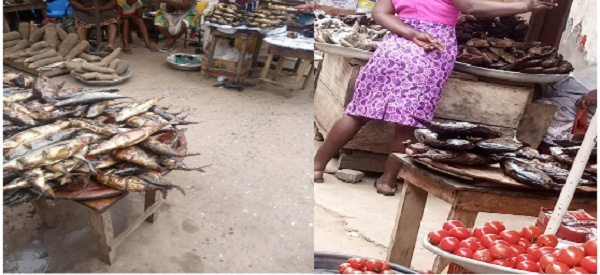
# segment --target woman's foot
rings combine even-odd
[[[395,180],[390,181],[386,179],[385,179],[380,178],[375,181],[374,186],[379,194],[382,194],[386,196],[394,196],[397,191],[397,180],[393,179]]]
[[[146,47],[152,52],[158,52],[158,48],[152,44],[146,44]]]
[[[313,180],[316,183],[323,183],[324,181],[323,174],[325,173],[322,171],[314,171]]]
[[[112,45],[106,45],[102,50],[102,52],[108,53],[112,53],[115,49]]]
[[[172,49],[176,42],[176,40],[174,39],[170,39],[172,40],[168,40],[162,48],[162,50],[168,51],[168,50]]]
[[[122,51],[123,51],[124,54],[133,54],[133,53],[130,47],[128,46],[124,46]]]

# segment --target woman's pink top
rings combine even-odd
[[[455,26],[459,17],[461,12],[455,7],[451,0],[391,0],[400,19],[414,19],[421,20],[448,25]]]

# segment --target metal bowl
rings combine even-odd
[[[171,67],[177,70],[188,71],[196,71],[201,69],[202,55],[187,54],[185,55],[196,56],[200,58],[200,62],[198,63],[179,64],[175,63],[175,55],[178,55],[176,54],[169,54],[171,55],[167,56],[167,61]]]
[[[108,86],[121,84],[131,77],[132,73],[132,69],[128,68],[123,75],[123,76],[117,79],[113,80],[85,80],[75,75],[71,72],[71,76],[83,83],[87,85],[94,86]]]
[[[361,256],[353,256],[333,253],[321,252],[314,252],[314,274],[339,274],[338,266],[346,261],[347,259]],[[417,272],[406,267],[396,264],[390,263],[390,269],[398,274],[417,274]]]
[[[475,75],[511,81],[523,83],[532,83],[547,84],[556,83],[560,81],[569,76],[569,74],[530,74],[510,71],[506,71],[487,68],[472,65],[460,62],[455,62],[454,70]]]

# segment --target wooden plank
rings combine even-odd
[[[109,242],[110,246],[115,251],[117,247],[122,244],[127,237],[132,233],[145,221],[152,215],[153,215],[162,204],[162,199],[158,199],[152,206],[148,207],[147,208],[145,204],[145,210],[143,214],[134,220],[130,226],[123,232],[116,237],[113,241]]]
[[[362,128],[352,140],[342,148],[360,150],[380,154],[389,154],[390,150],[390,145],[394,136],[395,127],[393,123],[380,120],[372,120],[367,123]]]
[[[457,220],[461,221],[466,228],[472,228],[474,227],[478,212],[464,210],[459,208],[461,207],[456,203],[454,203],[451,208],[447,220]],[[440,275],[444,269],[449,265],[449,260],[437,256],[434,262],[432,270]]]
[[[401,199],[394,229],[391,238],[387,256],[387,261],[406,266],[410,266],[412,259],[417,239],[417,236],[427,199],[428,192],[412,184],[409,180],[405,179],[402,189]]]
[[[98,245],[99,249],[99,258],[106,263],[111,264],[116,260],[116,251],[112,249],[110,244],[113,242],[114,236],[114,231],[112,223],[111,212],[107,211],[102,213],[99,213],[91,209],[87,209],[90,217],[90,224]]]
[[[387,154],[377,154],[363,151],[343,149],[339,159],[339,169],[348,169],[381,173],[383,173],[385,169],[385,165],[389,155]]]
[[[441,101],[435,112],[435,117],[470,122],[480,123],[488,125],[511,128],[517,128],[520,120],[530,99],[533,92],[533,88],[511,86],[498,84],[470,81],[454,78],[449,78],[446,86],[443,91]]]
[[[117,202],[122,199],[128,195],[128,193],[125,193],[120,195],[107,198],[96,199],[92,200],[77,201],[77,204],[78,203],[87,207],[93,211],[100,213],[102,213],[108,209]]]
[[[344,107],[351,101],[354,91],[354,84],[360,68],[349,63],[346,58],[329,54],[325,54],[321,65],[322,67],[319,77],[320,81],[316,86],[325,85],[328,90],[331,91],[331,95]]]
[[[411,164],[404,163],[401,171],[398,176],[406,181],[404,182],[409,181],[413,184],[420,188],[425,190],[429,193],[449,203],[453,203],[456,188],[448,184],[444,184],[436,179],[429,177],[423,175],[416,172],[415,168],[411,166]]]
[[[325,85],[321,85],[322,83],[322,76],[318,82],[319,82],[315,91],[314,102],[314,115],[317,125],[324,135],[326,135],[337,120],[343,116],[345,109],[340,102],[336,100],[332,95],[331,97],[331,91]]]
[[[160,194],[155,190],[145,191],[145,196],[144,209],[145,211],[151,207],[152,207],[158,200],[160,205],[161,203],[162,197],[160,197]],[[153,213],[145,219],[146,222],[153,223],[157,220],[158,214],[159,213]]]
[[[47,227],[52,228],[56,227],[55,216],[55,215],[51,207],[48,205],[46,200],[42,198],[37,199],[31,202],[34,208],[34,210],[40,217],[44,223]]]
[[[553,121],[555,113],[558,107],[553,105],[547,104],[532,103],[528,105],[517,130],[517,139],[522,142],[529,144],[531,148],[536,148],[541,144],[544,135]]]

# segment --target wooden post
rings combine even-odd
[[[111,264],[116,260],[116,251],[112,250],[111,244],[114,239],[114,231],[112,223],[111,213],[110,209],[108,209],[102,213],[100,213],[90,209],[88,209],[89,214],[90,218],[90,224],[97,241],[99,250],[99,258],[106,263]]]
[[[210,46],[210,50],[208,54],[209,59],[208,61],[207,68],[205,68],[205,79],[208,79],[210,75],[210,71],[212,68],[214,59],[214,55],[216,47],[217,42],[217,38],[213,33],[211,29],[210,43],[212,43]]]
[[[236,72],[235,83],[238,83],[242,73],[242,69],[246,54],[249,37],[246,35],[241,39],[243,39],[242,46],[240,53],[240,55],[237,66]]]
[[[273,81],[277,81],[278,77],[282,70],[284,61],[285,60],[285,56],[281,55],[277,55],[279,56],[279,59],[275,70],[272,79]]]
[[[296,93],[299,89],[302,81],[303,76],[304,78],[304,73],[309,67],[312,61],[313,60],[309,60],[303,59],[301,63],[300,69],[297,72],[296,78],[295,81],[294,86],[289,92],[287,95],[288,98],[291,97],[296,94]]]
[[[156,190],[152,190],[150,191],[146,191],[145,196],[144,211],[145,211],[152,206],[159,200],[161,199],[159,196],[157,200],[157,195],[159,195]],[[150,223],[154,223],[157,219],[158,213],[155,212],[147,218],[146,217],[145,221]]]
[[[45,199],[41,198],[34,200],[31,202],[33,206],[35,211],[40,217],[46,226],[53,228],[56,226],[54,213],[50,207],[48,205]]]
[[[428,192],[412,184],[406,179],[402,189],[400,205],[395,225],[388,249],[387,261],[406,266],[410,266],[412,259],[417,239],[417,236],[427,199]]]

